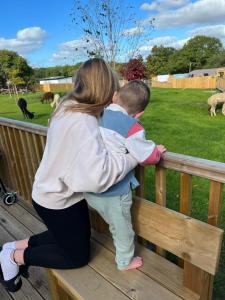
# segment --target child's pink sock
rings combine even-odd
[[[142,258],[137,256],[138,257],[133,257],[131,261],[128,266],[127,266],[123,269],[121,270],[124,271],[125,271],[138,268],[142,266]]]

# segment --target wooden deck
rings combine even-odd
[[[28,237],[33,234],[39,233],[45,229],[45,226],[41,222],[31,206],[24,202],[20,201],[11,206],[7,206],[0,200],[0,245],[7,241],[12,241],[16,239],[22,239]],[[25,299],[34,300],[50,300],[51,298],[49,290],[46,272],[44,269],[37,267],[30,267],[30,277],[27,279],[22,278],[23,284],[21,290],[15,293],[7,293],[7,292],[0,282],[0,300],[13,300],[11,299],[20,300],[27,300]]]

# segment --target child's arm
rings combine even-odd
[[[158,163],[161,157],[162,153],[166,151],[166,149],[163,145],[159,145],[157,146],[154,142],[150,140],[146,140],[145,133],[145,131],[141,124],[137,122],[133,125],[128,134],[128,136],[126,139],[126,147],[130,154],[137,159],[138,162],[143,165],[154,164]]]

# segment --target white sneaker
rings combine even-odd
[[[7,249],[3,249],[0,253],[0,262],[4,280],[4,284],[7,290],[11,292],[15,292],[19,290],[20,289],[22,285],[22,281],[20,277],[19,268],[19,267],[11,258],[11,253],[13,250],[9,248],[10,249],[6,248]]]

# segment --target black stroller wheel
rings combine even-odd
[[[16,194],[8,193],[3,197],[3,202],[7,205],[9,206],[15,203],[17,199],[17,198]]]

